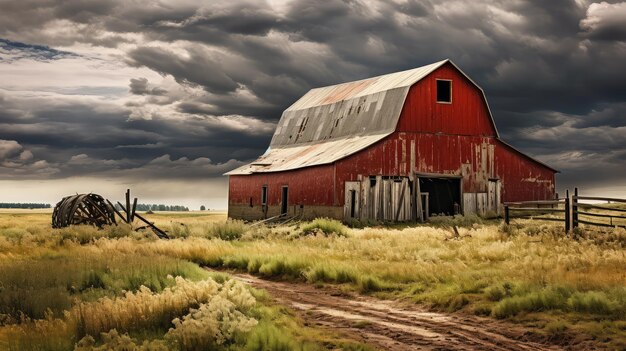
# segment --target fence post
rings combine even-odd
[[[510,223],[509,206],[505,204],[504,207],[505,222],[508,226]]]
[[[573,221],[572,225],[573,229],[578,227],[578,205],[577,207],[578,199],[578,190],[577,186],[574,190],[574,194],[572,204],[572,217]]]
[[[566,235],[569,235],[570,229],[570,205],[569,190],[566,190],[566,195],[564,203],[565,215],[564,222],[565,220],[565,231]]]

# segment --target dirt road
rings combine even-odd
[[[307,324],[331,328],[351,338],[385,350],[560,350],[555,346],[549,346],[529,341],[525,337],[525,331],[517,326],[485,318],[429,312],[416,306],[392,301],[386,301],[359,295],[348,295],[332,288],[317,288],[311,285],[263,280],[246,274],[234,274],[235,278],[245,282],[257,288],[265,289],[280,303],[291,307],[297,311]]]

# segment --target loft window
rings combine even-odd
[[[452,89],[451,85],[452,81],[450,80],[438,80],[440,79],[436,80],[437,94],[437,102],[440,103],[451,103],[451,89]]]

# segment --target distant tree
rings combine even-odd
[[[206,209],[207,208],[203,205],[201,205],[200,209],[201,211],[205,211]]]
[[[46,208],[50,208],[51,206],[50,204],[38,203],[0,203],[0,208],[12,208],[25,209]]]

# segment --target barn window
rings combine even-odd
[[[440,103],[451,103],[451,80],[438,80],[440,79],[436,80],[437,92],[437,102]]]

